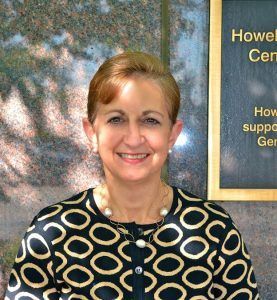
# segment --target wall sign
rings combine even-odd
[[[208,198],[215,200],[277,200],[277,63],[277,1],[259,1],[211,0],[210,29],[209,108],[209,163],[208,186]]]

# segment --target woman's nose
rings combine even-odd
[[[134,147],[136,147],[144,143],[145,139],[145,138],[142,133],[140,126],[137,124],[129,124],[125,134],[124,141],[127,145]]]

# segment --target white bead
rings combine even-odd
[[[135,269],[135,273],[138,274],[138,275],[143,273],[143,268],[141,266],[137,266]]]
[[[144,248],[146,246],[146,242],[144,240],[140,239],[139,238],[136,242],[136,246],[140,248]]]
[[[160,214],[163,218],[164,217],[168,214],[168,209],[164,207],[160,210]]]
[[[107,207],[106,209],[105,207],[104,214],[105,216],[109,218],[112,214],[112,210],[111,209]]]

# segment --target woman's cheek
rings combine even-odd
[[[167,138],[167,132],[160,132],[158,133],[154,133],[156,134],[149,135],[149,141],[151,144],[153,148],[155,148],[158,152],[158,150],[162,151],[166,151],[168,147]]]

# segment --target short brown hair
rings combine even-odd
[[[164,93],[168,106],[169,112],[169,116],[173,124],[176,122],[180,104],[180,92],[177,83],[172,75],[163,65],[159,58],[149,54],[141,52],[125,52],[118,55],[111,57],[102,64],[90,82],[87,108],[89,121],[93,124],[96,116],[98,103],[107,104],[111,102],[115,97],[131,76],[141,76],[146,79],[151,79],[158,83]]]

